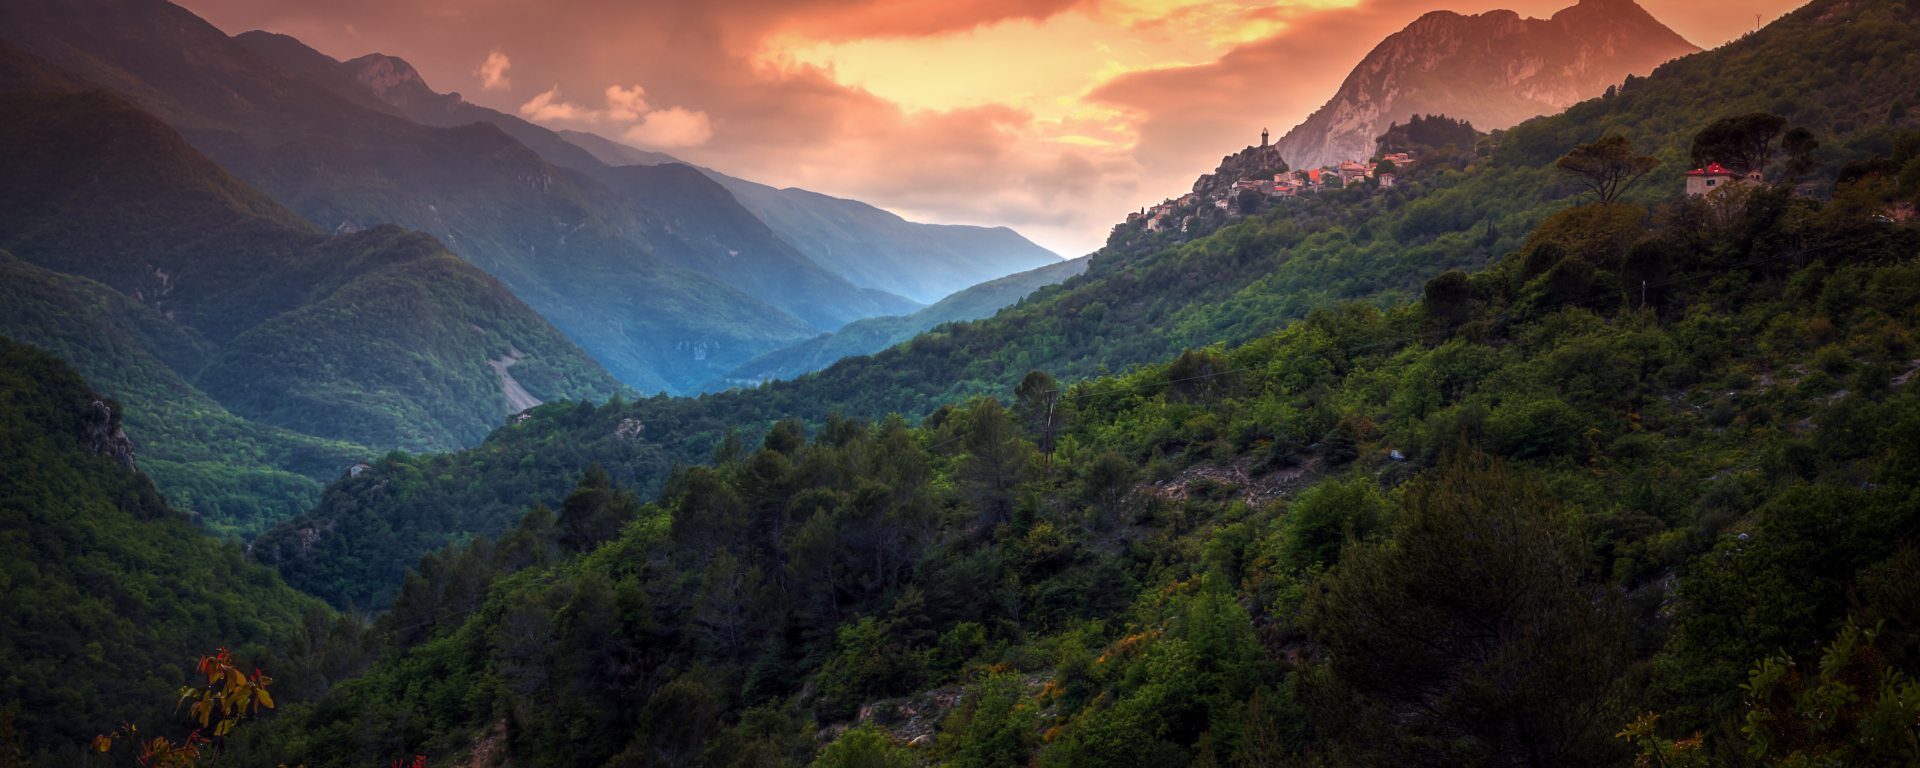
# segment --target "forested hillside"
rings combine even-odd
[[[238,543],[217,541],[166,504],[136,465],[145,461],[123,432],[121,404],[92,390],[72,370],[47,353],[0,337],[0,466],[0,539],[0,644],[0,717],[9,727],[0,734],[0,760],[30,758],[34,764],[76,765],[89,738],[126,722],[145,723],[150,735],[180,736],[166,724],[195,657],[227,645],[249,663],[287,671],[283,689],[317,692],[311,667],[284,654],[328,635],[332,618],[321,603],[288,587],[270,570],[247,562]]]
[[[1920,194],[1881,172],[1843,178],[1825,203],[1776,186],[1736,197],[1562,207],[1488,270],[1432,277],[1417,304],[1347,303],[1230,350],[1191,350],[1166,363],[1064,386],[1036,372],[1008,391],[938,409],[917,428],[901,418],[778,423],[754,448],[727,440],[705,466],[676,469],[651,504],[596,467],[555,508],[531,507],[508,532],[425,558],[376,627],[390,651],[371,671],[252,740],[247,755],[345,767],[395,752],[457,762],[483,751],[524,765],[1105,766],[1260,765],[1625,765],[1640,754],[1690,765],[1899,765],[1920,755],[1920,613],[1914,601],[1920,531],[1920,228],[1885,215]],[[1907,132],[1888,167],[1920,167],[1920,132]],[[383,469],[390,483],[417,469],[399,461]]]
[[[297,584],[338,603],[379,604],[391,595],[405,563],[465,532],[501,532],[531,503],[555,500],[594,461],[645,496],[658,491],[673,464],[704,460],[733,428],[749,434],[785,417],[820,425],[830,413],[873,419],[895,411],[914,419],[979,394],[1003,395],[1035,368],[1068,382],[1169,359],[1190,348],[1248,343],[1317,309],[1357,299],[1388,307],[1415,297],[1426,280],[1451,268],[1478,269],[1519,248],[1545,217],[1584,200],[1582,184],[1552,166],[1567,151],[1628,125],[1635,149],[1657,159],[1657,168],[1622,200],[1647,206],[1679,196],[1695,134],[1717,120],[1768,105],[1821,144],[1801,173],[1830,185],[1853,162],[1893,155],[1895,134],[1917,122],[1904,108],[1920,75],[1920,35],[1905,0],[1817,2],[1728,47],[1678,61],[1606,98],[1583,103],[1564,115],[1529,122],[1488,142],[1489,155],[1436,153],[1392,191],[1350,188],[1239,220],[1206,237],[1184,242],[1177,231],[1121,240],[1092,257],[1087,274],[1068,285],[1048,288],[989,320],[948,327],[869,358],[854,358],[798,380],[692,400],[652,399],[597,408],[551,406],[460,455],[395,457],[368,475],[335,486],[315,511],[264,538],[259,553]]]
[[[135,408],[123,418],[127,431],[139,441],[142,468],[167,495],[172,505],[222,533],[253,534],[313,507],[327,482],[373,452],[363,446],[313,437],[239,418],[187,381],[176,369],[196,370],[206,353],[194,335],[140,304],[99,283],[33,266],[0,250],[0,330],[19,341],[50,350],[69,365],[94,376],[93,385]]]
[[[176,503],[221,529],[251,534],[313,504],[321,484],[381,450],[449,450],[477,441],[514,412],[507,381],[540,399],[600,400],[621,389],[609,375],[495,280],[453,256],[431,237],[386,227],[340,236],[327,236],[194,152],[174,131],[118,96],[76,82],[8,48],[0,60],[0,247],[11,253],[0,269],[9,275],[0,331],[56,351],[136,411],[131,433],[153,455],[156,478]]]

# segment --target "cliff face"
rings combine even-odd
[[[1393,122],[1404,122],[1416,114],[1442,114],[1467,120],[1480,130],[1504,129],[1536,116],[1558,112],[1579,101],[1599,95],[1631,74],[1644,75],[1665,61],[1700,50],[1630,0],[1583,0],[1545,20],[1523,18],[1513,11],[1494,11],[1471,17],[1447,11],[1430,12],[1377,46],[1348,77],[1333,99],[1277,142],[1282,155],[1295,167],[1316,167],[1372,156],[1375,139]]]

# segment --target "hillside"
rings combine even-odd
[[[818,328],[833,330],[860,318],[903,314],[921,308],[917,303],[880,290],[858,287],[820,266],[794,248],[739,203],[734,196],[693,167],[674,163],[615,167],[605,172],[609,188],[659,215],[671,230],[686,233],[693,248],[667,257],[674,265],[725,281],[788,312]]]
[[[877,353],[944,324],[982,319],[1016,303],[1043,287],[1057,284],[1084,273],[1088,262],[1085,258],[1066,261],[993,280],[962,290],[912,314],[896,317],[876,317],[853,322],[835,332],[757,357],[709,385],[709,389],[724,389],[737,386],[748,386],[771,380],[791,378],[825,368],[843,358]]]
[[[284,649],[305,637],[306,622],[324,623],[329,617],[322,604],[285,586],[270,570],[246,562],[238,543],[216,541],[166,504],[137,466],[146,459],[121,430],[123,413],[118,401],[95,392],[71,370],[49,354],[0,337],[0,467],[0,571],[0,683],[0,701],[11,716],[10,744],[41,764],[77,764],[87,740],[124,722],[148,723],[150,733],[179,736],[161,725],[175,717],[172,706],[195,658],[222,646],[240,650],[249,661],[280,670],[268,649]],[[301,683],[290,668],[286,687]]]
[[[403,573],[397,564],[378,574],[338,563],[349,551],[374,562],[401,563],[438,548],[457,534],[501,531],[530,504],[557,500],[585,468],[596,461],[644,495],[659,491],[672,465],[707,458],[732,428],[752,432],[785,417],[823,424],[830,414],[874,418],[894,411],[916,419],[974,395],[1007,393],[1032,369],[1069,382],[1172,358],[1185,349],[1246,344],[1320,308],[1358,299],[1389,306],[1416,297],[1427,279],[1451,268],[1476,270],[1521,247],[1538,222],[1576,202],[1580,188],[1549,166],[1572,147],[1628,125],[1636,145],[1664,162],[1628,199],[1645,205],[1673,199],[1681,188],[1691,136],[1717,117],[1746,112],[1786,85],[1853,105],[1843,112],[1808,102],[1789,115],[1827,144],[1818,173],[1830,179],[1852,158],[1872,156],[1893,142],[1882,116],[1906,97],[1920,63],[1895,53],[1920,42],[1920,33],[1893,0],[1835,5],[1832,0],[1798,12],[1733,45],[1668,66],[1624,92],[1515,129],[1493,158],[1463,158],[1457,166],[1430,165],[1391,191],[1345,189],[1241,220],[1191,243],[1170,232],[1104,250],[1091,259],[1086,276],[1046,289],[988,320],[952,326],[867,358],[853,358],[797,380],[691,400],[655,399],[593,410],[549,408],[460,454],[404,458],[334,488],[317,509],[264,538],[259,554],[302,587],[336,602],[383,603]],[[530,468],[526,457],[538,454],[543,466]],[[1881,68],[1865,76],[1866,60]]]
[[[824,267],[861,286],[896,294],[927,304],[977,284],[1058,262],[1059,257],[1008,228],[916,223],[867,204],[795,188],[780,189],[708,170],[710,175],[790,243]]]
[[[653,165],[669,163],[678,163],[682,161],[666,153],[639,149],[589,132],[573,130],[561,130],[555,132],[569,142],[591,153],[601,162],[610,167],[630,165]]]
[[[0,333],[52,352],[129,408],[122,422],[140,448],[142,467],[174,507],[219,533],[249,536],[314,507],[325,485],[350,465],[377,453],[374,449],[346,442],[326,440],[240,418],[190,383],[178,370],[197,370],[209,351],[197,335],[138,302],[94,281],[36,267],[0,250]]]
[[[1915,758],[1920,629],[1911,586],[1920,575],[1920,360],[1920,228],[1880,214],[1917,196],[1878,175],[1826,185],[1831,201],[1763,188],[1737,205],[1663,195],[1656,218],[1644,204],[1565,204],[1486,270],[1437,274],[1414,303],[1341,305],[1229,350],[1191,350],[1163,363],[1061,387],[1039,374],[1010,390],[941,408],[916,428],[900,418],[779,423],[757,445],[729,440],[706,466],[676,468],[651,504],[596,466],[491,539],[423,558],[381,624],[394,649],[369,672],[250,745],[261,758],[343,767],[395,752],[460,763],[480,753],[531,764],[1206,766],[1227,764],[1616,766],[1668,756],[1742,755],[1756,764],[1898,765]],[[1917,26],[1881,5],[1852,20],[1863,35]],[[1920,169],[1920,128],[1907,127],[1887,164]],[[364,503],[389,492],[364,479],[331,490]],[[583,435],[594,413],[541,413]],[[450,469],[393,463],[388,478]]]
[[[193,146],[239,178],[329,232],[351,232],[389,223],[431,234],[455,253],[496,277],[622,381],[647,393],[695,386],[763,352],[823,331],[722,283],[669,265],[658,252],[693,246],[656,214],[624,203],[593,178],[552,163],[490,122],[443,128],[422,125],[271,63],[193,15],[161,0],[28,1],[0,6],[0,38],[89,80],[124,93],[179,131]]]
[[[396,57],[372,54],[341,63],[287,36],[250,31],[233,39],[260,56],[351,99],[372,98],[406,119],[425,125],[450,128],[479,123],[495,126],[551,163],[593,178],[618,199],[597,201],[603,205],[632,205],[661,226],[671,239],[656,243],[654,254],[668,264],[698,273],[760,299],[818,329],[835,329],[854,319],[908,311],[914,305],[896,296],[859,288],[817,265],[769,231],[766,225],[741,207],[724,189],[698,173],[612,167],[555,132],[516,117],[466,102],[458,93],[436,93],[410,64]]]
[[[511,376],[539,399],[604,399],[620,389],[613,379],[490,276],[450,255],[431,238],[389,227],[331,238],[222,171],[163,124],[112,94],[25,83],[24,68],[8,66],[10,85],[40,90],[0,90],[0,246],[17,259],[4,332],[57,350],[143,414],[132,423],[136,439],[153,443],[161,487],[216,526],[251,532],[315,501],[318,487],[357,460],[387,449],[452,449],[478,440],[511,415],[503,378],[488,361],[519,355]]]
[[[1470,17],[1444,10],[1428,13],[1372,50],[1346,79],[1331,100],[1277,142],[1281,155],[1295,168],[1317,168],[1374,156],[1376,140],[1394,122],[1405,122],[1414,115],[1441,114],[1470,122],[1482,130],[1504,129],[1539,115],[1553,114],[1620,84],[1630,75],[1646,75],[1662,63],[1698,50],[1631,0],[1582,0],[1547,19],[1530,19],[1502,9]]]

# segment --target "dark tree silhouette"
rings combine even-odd
[[[1630,141],[1616,134],[1591,144],[1578,146],[1556,162],[1556,168],[1578,180],[1604,204],[1612,204],[1630,187],[1657,167],[1658,161],[1650,156],[1637,155]]]
[[[1777,152],[1776,143],[1786,130],[1787,119],[1773,114],[1756,112],[1717,120],[1695,135],[1691,150],[1691,158],[1696,167],[1704,167],[1710,163],[1719,163],[1741,173],[1765,170]]]

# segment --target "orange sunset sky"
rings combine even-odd
[[[553,127],[586,129],[754,180],[861,199],[922,221],[1010,226],[1068,257],[1090,252],[1125,212],[1183,191],[1222,156],[1255,141],[1262,126],[1282,134],[1330,97],[1348,71],[1380,40],[1429,10],[1478,13],[1502,7],[1545,18],[1572,0],[697,0],[178,0],[231,34],[257,28],[290,34],[339,59],[378,51],[410,60],[434,88]],[[1800,5],[1805,0],[1640,0],[1649,11],[1702,48],[1722,44]]]

